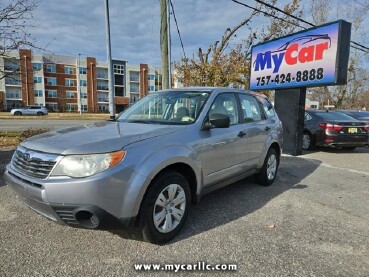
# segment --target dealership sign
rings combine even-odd
[[[324,25],[261,44],[252,47],[250,78],[250,90],[262,90],[288,88],[320,86],[325,85],[341,85],[346,83],[347,79],[347,70],[348,62],[351,24],[342,20]]]

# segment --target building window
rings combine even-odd
[[[131,83],[130,86],[130,92],[134,92],[138,93],[139,91],[139,84],[137,83]]]
[[[129,75],[130,75],[130,81],[133,82],[139,82],[139,72],[131,71]]]
[[[73,74],[73,67],[64,67],[64,70],[65,74]]]
[[[108,107],[104,105],[99,105],[98,108],[99,112],[108,112]]]
[[[124,87],[115,87],[115,96],[124,96]]]
[[[47,72],[52,73],[56,73],[56,65],[54,64],[47,64]]]
[[[46,106],[48,110],[49,111],[54,112],[52,111],[57,111],[58,109],[58,104],[56,103],[46,103]]]
[[[108,79],[108,75],[107,71],[102,70],[98,70],[97,73],[97,78]]]
[[[115,85],[123,86],[124,84],[124,79],[123,77],[125,76],[121,75],[114,75],[114,81]]]
[[[40,63],[32,63],[33,70],[36,71],[40,71],[42,68],[42,64]]]
[[[46,97],[51,98],[57,98],[57,91],[55,90],[46,90]]]
[[[87,69],[83,67],[80,67],[79,70],[79,74],[86,74],[87,73]]]
[[[82,93],[81,91],[81,98],[86,99],[87,99],[87,93]]]
[[[35,83],[42,83],[42,77],[33,77],[34,84]]]
[[[115,64],[114,63],[113,68],[114,73],[123,75],[124,73],[124,65],[119,64]]]
[[[108,83],[103,81],[98,81],[97,84],[97,89],[100,90],[108,90]]]
[[[148,80],[150,80],[154,81],[155,79],[155,74],[149,74],[148,76]]]
[[[80,80],[80,86],[85,87],[87,86],[87,80]]]
[[[46,77],[47,85],[53,86],[56,86],[57,85],[56,81],[56,77],[48,77],[47,79]],[[37,76],[36,78],[38,78]]]
[[[86,105],[81,105],[81,108],[82,112],[87,112],[88,110],[88,106]]]
[[[68,87],[75,86],[75,80],[73,79],[65,79],[65,86],[70,86]]]
[[[155,86],[151,85],[150,84],[149,89],[150,92],[155,91]]]
[[[68,99],[72,99],[76,97],[76,92],[72,91],[66,91],[66,98]]]
[[[34,97],[43,97],[43,90],[34,90]]]
[[[76,109],[76,104],[68,103],[66,103],[66,111],[71,112],[71,111],[75,111]]]

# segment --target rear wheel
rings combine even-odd
[[[22,114],[20,111],[16,111],[14,114],[14,115],[19,116],[23,115]]]
[[[142,204],[140,214],[140,221],[144,240],[157,244],[163,244],[173,239],[180,231],[186,222],[191,204],[191,195],[189,186],[187,180],[179,173],[175,171],[167,171],[156,178],[149,187]]]
[[[43,116],[45,114],[42,112],[37,112],[38,117],[39,116]]]
[[[314,147],[313,137],[309,132],[305,132],[303,133],[302,144],[302,149],[305,150],[312,150]]]
[[[279,156],[274,148],[270,148],[267,154],[262,168],[259,174],[256,175],[257,180],[259,184],[266,186],[267,186],[271,185],[274,181],[276,177],[279,164]]]

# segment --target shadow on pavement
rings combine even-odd
[[[5,170],[6,165],[9,163],[13,154],[14,150],[0,149],[0,187],[5,186],[5,183],[3,179],[3,174]]]
[[[341,154],[369,154],[369,147],[358,147],[354,149],[343,149],[339,148],[321,147],[316,147],[316,149],[309,151],[303,151],[303,155],[320,152],[326,153]]]
[[[274,184],[268,187],[264,187],[257,184],[252,176],[231,185],[211,193],[202,197],[200,203],[192,208],[188,221],[181,232],[171,243],[185,239],[218,227],[248,215],[261,208],[274,198],[290,189],[304,189],[308,186],[299,183],[303,179],[314,172],[321,162],[316,160],[306,159],[296,157],[282,156],[281,162],[276,180]],[[114,234],[118,235],[125,239],[141,239],[137,231],[117,230],[109,230]]]

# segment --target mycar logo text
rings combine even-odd
[[[305,35],[294,39],[284,44],[278,48],[274,51],[267,51],[263,53],[258,53],[254,62],[254,71],[261,71],[265,69],[273,69],[273,73],[278,73],[283,61],[288,65],[292,65],[308,63],[313,61],[322,60],[324,56],[324,52],[331,47],[331,40],[327,33],[322,35]],[[309,42],[313,42],[313,41],[317,43],[312,44]],[[307,46],[303,46],[308,43],[310,44]]]

